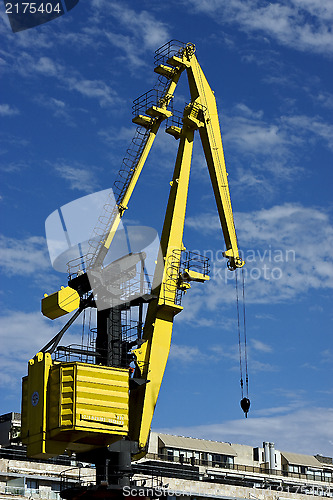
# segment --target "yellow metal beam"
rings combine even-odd
[[[157,72],[171,77],[163,97],[152,111],[153,117],[149,118],[142,115],[139,119],[150,132],[124,194],[116,207],[117,211],[91,265],[92,267],[101,266],[125,211],[162,121],[170,114],[167,107],[172,97],[182,71],[186,69],[191,93],[191,102],[184,110],[183,127],[171,125],[167,130],[180,140],[161,238],[161,251],[156,268],[151,293],[157,297],[149,303],[143,333],[143,344],[133,352],[137,357],[137,368],[136,375],[147,382],[130,391],[130,399],[127,403],[129,375],[127,368],[119,369],[95,365],[87,371],[76,363],[62,369],[63,364],[52,363],[50,354],[39,353],[29,363],[29,373],[23,383],[22,434],[30,455],[45,456],[59,452],[58,439],[62,441],[61,446],[77,451],[105,445],[128,434],[131,439],[138,442],[142,451],[146,445],[148,436],[170,349],[174,316],[183,309],[177,302],[177,291],[189,288],[191,281],[206,282],[207,276],[186,268],[180,277],[180,266],[189,180],[194,134],[195,130],[199,129],[221,223],[226,246],[225,256],[229,259],[229,265],[233,270],[244,265],[239,253],[233,217],[216,102],[214,95],[194,54],[194,44],[187,44],[184,49],[168,59],[167,63],[173,67],[160,66]],[[49,317],[57,317],[71,309],[78,298],[68,286],[62,294],[58,293],[44,299],[45,311]],[[105,395],[102,387],[90,392],[90,385],[109,374],[114,384]],[[75,383],[77,371],[84,375],[84,383]],[[64,389],[61,395],[49,390],[53,382],[55,387]],[[129,425],[127,418],[129,410]]]
[[[241,258],[239,252],[234,222],[226,169],[218,114],[215,96],[197,60],[195,54],[191,58],[190,64],[187,68],[187,72],[192,101],[201,105],[204,111],[204,126],[200,127],[199,131],[209,172],[212,184],[218,212],[222,227],[226,248],[225,256],[229,259],[230,267],[233,269],[244,266],[244,262]]]
[[[144,448],[147,441],[155,408],[167,360],[169,355],[174,315],[181,311],[182,307],[176,304],[176,297],[185,217],[194,133],[194,128],[184,127],[181,136],[169,197],[166,214],[161,237],[161,260],[157,262],[153,285],[153,294],[159,298],[149,304],[142,338],[146,340],[144,364],[141,360],[142,377],[150,381],[147,384],[130,393],[130,438],[139,442],[139,447]]]
[[[168,96],[168,99],[160,99],[161,104],[159,108],[155,108],[161,111],[156,114],[157,118],[155,118],[146,143],[134,171],[128,186],[121,200],[118,205],[118,212],[111,225],[101,247],[92,263],[91,267],[102,265],[105,257],[110,246],[125,210],[128,208],[128,204],[137,182],[143,168],[156,136],[156,135],[163,120],[172,114],[166,108],[172,98],[181,74],[184,68],[180,67],[172,73],[172,77],[165,91],[165,96]]]

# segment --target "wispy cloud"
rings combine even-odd
[[[20,114],[19,110],[15,107],[11,106],[8,104],[0,104],[0,116],[4,117],[7,116],[14,116]]]
[[[11,276],[16,275],[23,276],[36,275],[50,268],[50,261],[48,255],[47,247],[45,238],[33,236],[20,240],[0,235],[0,266],[5,274]]]
[[[294,114],[280,116],[267,120],[262,110],[253,110],[244,103],[237,103],[233,109],[223,114],[222,127],[226,131],[223,136],[228,156],[232,156],[232,162],[236,171],[235,182],[235,187],[241,191],[246,187],[247,193],[259,194],[266,194],[270,198],[276,195],[285,183],[286,179],[290,181],[297,180],[303,169],[302,162],[307,160],[306,155],[310,148],[314,149],[318,145],[323,146],[332,151],[333,147],[333,126],[319,116],[313,116]],[[243,168],[246,162],[246,169]]]
[[[275,442],[276,449],[283,451],[290,451],[312,455],[320,453],[330,457],[332,453],[332,447],[333,409],[327,408],[310,408],[300,409],[283,414],[287,408],[274,408],[272,412],[267,409],[267,413],[282,413],[280,415],[260,417],[251,416],[247,419],[227,420],[220,423],[186,427],[178,427],[158,429],[154,431],[199,438],[217,440],[239,444],[246,444],[252,446],[261,446],[263,441]]]
[[[108,85],[104,81],[100,80],[92,80],[76,77],[63,78],[66,83],[67,83],[70,90],[74,90],[78,92],[82,95],[89,98],[94,98],[98,99],[102,107],[113,105],[120,102],[117,97],[117,93]]]
[[[329,109],[333,109],[333,94],[326,92],[320,91],[316,97],[317,102],[319,102],[322,106],[327,108]]]
[[[197,347],[191,346],[172,344],[171,346],[170,355],[170,359],[187,363],[190,362],[197,362],[201,356],[200,350]]]
[[[40,312],[35,312],[29,313],[21,311],[10,311],[0,317],[0,339],[1,343],[0,362],[0,386],[12,387],[17,389],[21,382],[21,377],[26,375],[27,363],[60,329],[63,323],[62,321],[54,323],[42,316]],[[77,341],[76,333],[69,333],[69,343],[74,340]],[[15,405],[19,406],[19,401],[15,401]]]
[[[191,4],[195,7],[198,12],[203,12],[211,16],[219,23],[237,24],[242,31],[250,34],[257,33],[270,38],[283,45],[302,51],[306,51],[328,55],[333,53],[333,34],[331,28],[333,17],[332,4],[330,0],[323,0],[320,4],[315,0],[292,0],[288,3],[281,0],[276,2],[263,4],[258,0],[217,0],[211,1],[191,0]]]
[[[63,100],[52,97],[48,97],[44,95],[40,95],[35,98],[35,102],[41,106],[50,110],[54,117],[61,119],[68,125],[72,127],[76,127],[76,124],[71,116],[69,112],[69,107]]]
[[[328,214],[317,208],[305,207],[299,204],[288,203],[249,213],[236,214],[236,223],[246,262],[245,271],[247,301],[256,303],[276,302],[298,298],[309,290],[331,289],[333,285],[333,261],[332,257],[333,229]],[[222,303],[235,300],[233,293],[225,294],[225,284],[234,282],[234,274],[224,268],[225,264],[219,253],[207,249],[208,255],[213,260],[211,281],[204,293],[200,291],[202,302],[198,302],[199,310],[210,308],[215,310]],[[217,216],[210,214],[187,218],[187,226],[208,235],[212,238],[220,231],[220,224]],[[320,255],[317,254],[320,247]]]
[[[96,2],[101,12],[106,9],[111,16],[117,20],[118,30],[114,31],[111,27],[104,30],[105,35],[110,43],[122,51],[121,59],[136,68],[148,65],[141,56],[148,50],[154,50],[169,40],[170,36],[168,26],[163,22],[157,19],[154,15],[147,11],[143,10],[135,10],[122,3],[102,1]],[[122,33],[124,29],[126,34]]]
[[[251,341],[253,349],[257,350],[258,351],[268,353],[272,352],[272,347],[265,343],[259,340],[252,338]]]
[[[298,135],[303,138],[303,141],[310,139],[313,134],[318,138],[324,141],[329,148],[329,149],[333,150],[333,125],[325,122],[319,117],[311,117],[303,115],[297,115],[293,116],[286,116],[282,117],[282,122],[284,122],[292,132],[298,131]],[[310,141],[313,142],[313,139]]]
[[[77,92],[83,96],[90,99],[96,99],[99,103],[101,107],[118,106],[123,102],[119,97],[116,91],[101,79],[93,79],[87,78],[76,69],[67,65],[62,62],[47,56],[39,56],[23,51],[16,60],[10,55],[8,59],[12,58],[11,65],[12,70],[18,73],[25,78],[33,79],[37,76],[42,76],[46,78],[52,78],[56,80],[58,84],[70,91]]]
[[[58,160],[58,161],[50,165],[60,177],[64,179],[69,182],[70,189],[78,190],[83,192],[90,193],[97,190],[99,185],[99,182],[95,173],[97,168],[90,166],[84,165],[78,162],[74,161],[70,163],[64,160]]]
[[[227,365],[229,370],[234,371],[239,370],[239,347],[236,343],[229,345],[224,343],[205,346],[205,348],[201,348],[191,345],[178,344],[174,342],[171,344],[170,357],[170,362],[176,361],[178,366],[193,364],[215,365],[219,367],[222,358]],[[247,350],[247,357],[249,369],[252,375],[259,372],[275,372],[279,371],[279,367],[275,364],[265,360],[262,355],[272,352],[272,348],[260,341],[254,340]],[[258,351],[261,359],[257,359]]]

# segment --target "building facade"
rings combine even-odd
[[[173,498],[179,497],[185,500],[200,500],[205,498],[228,499],[279,500],[295,499],[304,500],[333,497],[333,469],[332,458],[319,455],[313,456],[281,451],[275,448],[274,443],[264,442],[262,446],[254,447],[238,444],[191,438],[152,432],[150,436],[148,452],[146,456],[133,464],[133,485],[155,488],[155,495]],[[25,449],[19,442],[20,414],[11,413],[0,416],[0,500],[21,498],[59,500],[61,488],[77,485],[88,486],[95,483],[95,469],[89,464],[78,463],[75,458],[64,455],[51,460],[31,460],[26,457]],[[130,496],[131,490],[124,490],[124,497]]]

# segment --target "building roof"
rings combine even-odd
[[[237,456],[237,454],[229,443],[218,442],[207,440],[192,438],[176,436],[165,434],[158,434],[160,440],[161,440],[165,447],[170,447],[180,449],[205,452],[233,456]]]
[[[282,458],[283,456],[288,463],[289,464],[298,465],[312,467],[319,468],[323,468],[323,464],[318,461],[314,456],[285,452],[281,452]]]

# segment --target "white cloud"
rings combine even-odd
[[[64,67],[48,57],[40,57],[35,63],[34,67],[35,71],[42,74],[46,76],[53,77],[58,76],[64,72]]]
[[[170,360],[174,360],[184,362],[192,362],[196,361],[196,363],[201,356],[201,351],[196,347],[191,346],[179,345],[173,343],[171,346],[170,355]]]
[[[98,189],[98,182],[97,177],[94,173],[94,168],[83,165],[77,162],[73,162],[70,164],[63,160],[61,160],[51,165],[59,175],[64,179],[69,182],[70,188],[90,193]]]
[[[246,282],[246,302],[262,303],[290,300],[300,297],[310,290],[324,290],[333,288],[333,229],[327,213],[316,208],[307,207],[297,204],[286,203],[250,213],[239,213],[235,215],[238,234],[246,263],[244,270]],[[207,285],[205,292],[199,291],[202,300],[198,302],[198,310],[214,310],[224,303],[235,300],[233,290],[226,293],[226,283],[233,284],[235,274],[225,269],[225,262],[219,253],[207,249],[206,253],[213,258],[211,281]],[[187,226],[211,237],[214,246],[213,236],[220,233],[220,225],[217,215],[206,214],[201,216],[187,218]]]
[[[49,260],[45,238],[33,236],[20,240],[0,235],[0,266],[6,274],[10,276],[17,275],[23,276],[36,275],[40,275],[40,273],[50,268],[50,260]]]
[[[166,24],[158,20],[150,13],[143,10],[138,12],[123,5],[124,4],[111,3],[112,15],[125,27],[130,31],[135,38],[141,38],[144,48],[151,50],[154,50],[161,45],[169,40],[169,33]]]
[[[42,94],[35,97],[34,100],[36,103],[52,112],[54,117],[62,119],[68,126],[75,127],[76,125],[69,112],[69,106],[62,100],[51,97]]]
[[[20,113],[18,109],[7,104],[0,104],[0,116],[14,116],[19,114]]]
[[[21,382],[21,377],[27,374],[27,363],[60,329],[63,325],[64,321],[58,321],[54,323],[50,320],[42,316],[40,312],[36,312],[28,313],[20,311],[11,311],[0,317],[0,339],[1,343],[0,362],[0,385],[5,388],[12,387],[18,387]],[[66,344],[78,339],[75,335],[68,333],[68,335],[72,335]]]
[[[170,39],[169,31],[167,25],[157,19],[150,13],[144,10],[138,11],[130,8],[123,4],[118,4],[114,2],[97,2],[100,9],[108,8],[108,13],[117,20],[118,33],[110,29],[105,30],[105,34],[110,43],[122,50],[125,57],[121,58],[126,61],[135,68],[148,65],[142,58],[142,55],[148,50],[153,50],[165,43]],[[126,35],[118,32],[125,28],[126,30]]]
[[[239,351],[239,347],[237,343],[229,345],[224,344],[212,345],[201,348],[191,345],[183,345],[172,342],[170,353],[170,361],[176,362],[178,367],[184,364],[190,364],[219,365],[222,358],[230,371],[239,371],[240,356]],[[269,362],[261,361],[255,358],[256,354],[255,351],[259,352],[262,358],[265,356],[261,353],[272,353],[271,347],[257,340],[251,340],[251,344],[247,349],[246,359],[251,374],[262,372],[275,372],[279,371],[279,367]],[[244,374],[245,375],[246,370],[244,346],[242,343],[242,359]],[[215,320],[215,328],[217,323]]]
[[[333,109],[333,94],[327,92],[323,92],[319,92],[315,99],[323,106],[330,109]]]
[[[123,126],[119,128],[110,128],[101,130],[97,133],[105,143],[112,146],[115,144],[119,144],[122,140],[126,145],[130,143],[136,130],[132,126],[126,127]]]
[[[256,116],[252,117],[233,116],[233,118],[228,121],[227,131],[224,135],[225,140],[231,142],[239,149],[249,152],[269,153],[272,154],[274,150],[289,142],[283,129],[276,124],[270,124],[266,123]]]
[[[272,413],[268,408],[266,417],[257,417],[250,414],[248,419],[229,420],[220,423],[186,427],[179,427],[158,429],[154,431],[199,438],[216,440],[238,444],[245,444],[256,447],[261,446],[263,441],[274,442],[277,450],[313,455],[317,453],[332,457],[332,449],[333,409],[327,408],[311,408],[299,409],[283,415],[269,416],[273,413],[286,410],[282,408],[274,408]]]
[[[211,16],[219,23],[237,24],[241,30],[249,34],[254,33],[259,33],[276,41],[281,44],[298,50],[324,54],[332,54],[333,48],[333,34],[331,28],[333,17],[331,0],[322,0],[319,5],[316,0],[293,0],[289,3],[282,0],[272,3],[263,4],[258,0],[191,0],[192,5],[199,11]]]
[[[326,142],[328,147],[333,151],[333,125],[327,123],[322,121],[321,117],[311,117],[303,115],[296,115],[294,116],[286,116],[282,117],[282,122],[286,123],[289,128],[293,131],[298,130],[299,136],[304,137],[304,140],[306,140],[314,134],[325,142]]]
[[[115,104],[116,102],[118,103],[117,93],[109,86],[101,80],[90,80],[81,78],[77,77],[64,78],[64,80],[68,85],[71,90],[75,90],[85,97],[98,99],[102,107]]]
[[[78,71],[61,63],[56,60],[46,56],[42,56],[38,58],[27,52],[22,52],[17,61],[15,60],[12,65],[13,69],[18,72],[21,76],[31,78],[37,75],[41,75],[47,78],[52,78],[58,81],[59,84],[71,91],[77,92],[83,96],[92,99],[97,99],[101,107],[119,105],[122,101],[118,96],[116,91],[102,80],[98,79],[90,79],[86,78]]]
[[[253,110],[243,103],[238,103],[231,112],[224,113],[222,117],[222,125],[226,130],[223,136],[229,154],[234,155],[237,171],[237,175],[241,182],[236,182],[237,188],[241,189],[245,184],[247,191],[251,190],[257,193],[265,191],[272,194],[281,183],[281,178],[285,183],[286,179],[298,178],[303,168],[299,166],[310,144],[312,149],[319,143],[333,151],[333,126],[318,116],[296,115],[283,115],[267,121],[262,110]],[[246,160],[246,171],[243,166]]]
[[[259,351],[268,353],[272,352],[272,350],[271,346],[268,345],[261,341],[252,338],[251,341],[252,345],[254,349]]]

